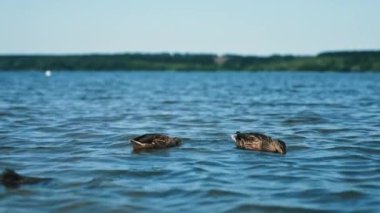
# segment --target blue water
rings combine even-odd
[[[162,212],[297,212],[301,211],[374,212],[380,210],[380,74],[372,73],[264,72],[73,72],[54,72],[49,79],[41,72],[0,72],[0,169],[11,168],[24,175],[53,178],[48,182],[11,189],[0,186],[0,212]],[[237,130],[261,132],[287,142],[288,152],[285,156],[281,155],[236,149],[229,136]],[[183,138],[183,146],[165,150],[137,153],[132,153],[129,139],[138,135],[153,132],[165,133]]]

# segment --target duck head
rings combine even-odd
[[[231,134],[230,136],[233,141],[236,142],[237,142],[238,138],[239,139],[238,135],[241,133],[238,131],[234,134]]]
[[[173,141],[175,142],[175,145],[180,145],[181,143],[181,139],[177,137],[173,137]]]
[[[275,140],[274,139],[273,145],[275,149],[275,151],[281,154],[286,154],[286,144],[281,140],[277,140],[279,139]]]
[[[13,170],[9,169],[5,169],[0,178],[0,179],[2,183],[3,184],[8,187],[14,187],[18,186],[21,181],[22,183],[23,178],[22,176],[18,174]]]

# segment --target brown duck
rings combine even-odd
[[[43,178],[29,177],[21,175],[15,172],[14,170],[10,169],[5,169],[1,175],[0,178],[0,183],[4,185],[5,187],[10,188],[16,188],[24,184],[32,184],[39,183],[44,181],[48,181],[51,179],[49,178]]]
[[[180,145],[181,143],[181,139],[176,137],[172,137],[162,134],[145,134],[140,136],[139,136],[130,140],[133,146],[133,150],[136,151],[150,149],[159,149],[171,147]]]
[[[257,133],[240,133],[241,132],[237,131],[236,134],[230,136],[235,142],[236,146],[241,149],[253,150],[260,151],[271,152],[283,154],[286,154],[286,144],[282,141],[278,139],[274,139],[270,137],[263,134]]]

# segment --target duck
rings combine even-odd
[[[133,150],[135,151],[151,149],[160,149],[178,146],[181,144],[181,139],[177,137],[173,137],[163,134],[159,134],[156,133],[152,134],[145,134],[134,138],[130,140],[133,146]]]
[[[234,141],[237,147],[238,148],[243,149],[260,151],[277,153],[282,154],[286,154],[286,145],[284,141],[278,139],[274,139],[269,136],[259,133],[254,132],[244,133],[237,131],[235,134],[231,135],[232,140]]]
[[[6,168],[2,173],[0,177],[0,183],[4,185],[5,187],[10,188],[16,188],[24,184],[33,184],[38,183],[49,180],[51,179],[47,178],[43,178],[29,177],[18,174],[18,173],[11,169]]]

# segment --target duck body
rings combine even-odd
[[[1,175],[0,177],[0,181],[5,187],[10,188],[16,188],[24,184],[31,184],[40,183],[40,182],[49,180],[51,179],[46,178],[42,178],[30,177],[24,176],[17,173],[14,170],[10,169],[5,169]]]
[[[253,132],[249,133],[244,133],[236,132],[236,134],[232,135],[231,136],[235,143],[238,148],[243,149],[260,151],[271,152],[275,153],[286,154],[286,144],[282,141],[278,139],[274,139],[270,137],[263,134]]]
[[[162,134],[146,134],[139,136],[130,140],[133,146],[134,151],[150,149],[160,149],[172,147],[177,146],[181,144],[181,139],[176,137],[172,137]]]

